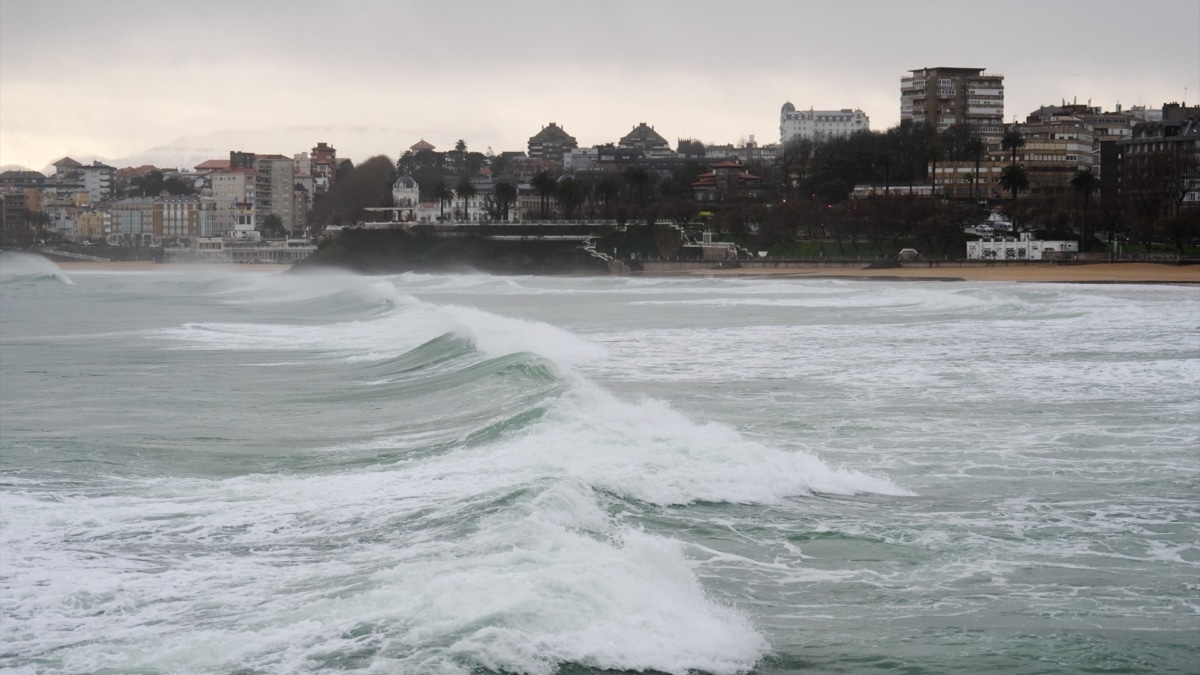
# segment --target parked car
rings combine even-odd
[[[900,250],[897,256],[901,260],[914,260],[918,258],[919,254],[917,250],[912,248],[905,248]]]

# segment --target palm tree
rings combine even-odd
[[[494,193],[501,217],[504,221],[509,221],[509,210],[511,205],[516,202],[517,196],[517,189],[512,183],[506,182],[500,182],[495,184]]]
[[[624,179],[629,183],[632,191],[636,191],[639,203],[644,202],[645,196],[645,189],[650,181],[650,176],[644,168],[637,166],[631,166],[626,168],[623,174]]]
[[[1026,142],[1022,134],[1014,127],[1008,131],[1003,135],[1001,145],[1004,150],[1011,151],[1010,164],[1016,165],[1016,158],[1017,150],[1025,146]]]
[[[561,208],[565,219],[571,219],[577,207],[585,201],[587,194],[587,185],[581,181],[567,175],[559,180],[555,189],[557,200]]]
[[[599,199],[603,204],[605,218],[610,217],[611,203],[619,199],[620,193],[620,185],[613,178],[606,176],[597,182],[595,188],[595,197]]]
[[[942,159],[944,154],[940,146],[936,144],[930,145],[927,152],[930,163],[930,168],[929,175],[931,187],[931,197],[934,197],[936,192],[936,169],[938,161]]]
[[[531,178],[531,185],[540,197],[541,203],[541,219],[547,219],[549,202],[550,198],[554,193],[556,186],[554,179],[545,171],[540,171]]]
[[[435,184],[433,190],[433,197],[439,201],[440,217],[443,221],[445,214],[444,212],[446,204],[451,202],[454,198],[454,193],[443,180],[438,180]]]
[[[473,184],[468,178],[464,177],[457,184],[455,190],[457,194],[463,201],[462,219],[469,222],[470,218],[468,200],[477,194],[477,190]]]
[[[464,139],[460,139],[455,143],[456,163],[456,169],[460,171],[463,169],[467,150],[467,145]]]
[[[1070,180],[1070,185],[1078,195],[1082,196],[1084,200],[1084,217],[1081,226],[1081,245],[1086,245],[1087,237],[1087,224],[1088,210],[1091,195],[1099,189],[1100,183],[1099,179],[1090,168],[1083,168],[1076,171]]]
[[[969,156],[973,157],[975,164],[975,170],[972,176],[972,199],[977,199],[977,183],[980,172],[980,164],[981,158],[987,147],[980,138],[976,136],[972,136],[966,143],[966,151]]]
[[[1013,196],[1013,210],[1015,216],[1015,210],[1017,195],[1019,191],[1028,189],[1030,184],[1028,176],[1023,167],[1017,164],[1013,163],[1003,169],[1000,176],[1000,184],[1003,189],[1011,191]],[[1015,232],[1015,221],[1014,223],[1014,234]]]

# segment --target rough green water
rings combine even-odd
[[[1200,665],[1200,289],[1168,286],[853,282],[802,280],[296,276],[230,271],[62,272],[43,260],[0,258],[0,667],[7,672],[276,673],[312,672],[502,673],[1196,673]]]

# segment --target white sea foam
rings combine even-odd
[[[47,277],[54,278],[66,284],[74,285],[71,278],[60,268],[47,258],[41,256],[18,252],[8,251],[1,251],[0,256],[0,278],[6,278],[9,283],[18,278],[28,278]]]
[[[450,671],[463,663],[520,673],[552,673],[561,662],[604,668],[731,673],[747,670],[767,649],[762,636],[738,613],[709,601],[676,542],[612,523],[583,483],[560,482],[472,524],[473,505],[504,480],[448,470],[442,461],[411,470],[298,478],[255,477],[222,481],[173,481],[147,485],[140,496],[77,498],[53,503],[16,493],[5,494],[4,563],[8,646],[25,654],[56,653],[70,672],[110,668],[198,672],[255,665],[284,671],[337,651],[375,650],[374,660],[410,671],[432,666]],[[77,631],[104,633],[103,643],[77,643]],[[315,546],[338,545],[345,547],[339,556],[319,555]]]

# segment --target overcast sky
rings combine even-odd
[[[65,155],[178,162],[198,150],[225,157],[229,148],[292,155],[325,140],[356,161],[378,153],[395,157],[421,137],[446,150],[460,137],[474,150],[524,150],[529,136],[554,120],[586,146],[613,141],[644,120],[670,141],[690,137],[713,143],[736,142],[753,134],[760,143],[778,141],[779,107],[789,99],[798,108],[862,108],[876,130],[899,121],[899,79],[909,69],[938,66],[982,67],[1006,77],[1006,118],[1023,117],[1038,106],[1075,98],[1111,109],[1115,103],[1158,107],[1165,101],[1200,101],[1200,0],[1006,0],[883,0],[601,1],[491,2],[429,0],[225,2],[0,0],[0,164],[41,168]]]

